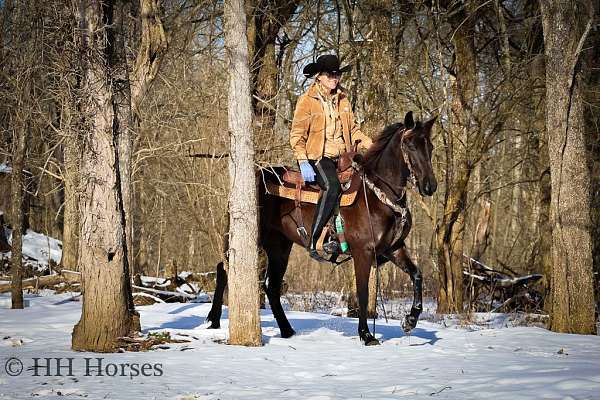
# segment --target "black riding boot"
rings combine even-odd
[[[311,232],[310,243],[308,250],[311,257],[321,261],[324,259],[318,255],[316,248],[319,238],[325,225],[329,220],[335,208],[341,193],[341,187],[336,170],[336,161],[325,157],[317,162],[311,160],[310,162],[314,169],[316,174],[316,181],[321,190],[320,196],[316,206],[316,210]]]

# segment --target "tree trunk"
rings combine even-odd
[[[378,296],[377,289],[377,273],[378,273],[376,268],[371,268],[370,276],[369,281],[369,292],[367,312],[367,318],[377,318],[377,294]],[[381,285],[382,283],[380,280],[379,284]]]
[[[551,180],[551,200],[550,215],[552,226],[552,302],[550,306],[550,330],[560,332],[590,334],[595,332],[595,307],[593,285],[590,209],[590,176],[586,161],[585,131],[582,96],[583,72],[580,68],[580,55],[593,22],[593,8],[592,1],[542,0],[541,4],[546,60],[546,125],[548,132],[548,144]]]
[[[366,119],[378,130],[390,124],[392,118],[397,118],[391,106],[390,80],[381,77],[393,77],[395,72],[394,33],[392,19],[394,2],[390,0],[370,0],[364,3],[365,10],[369,17],[370,30],[373,34],[372,48],[369,49],[367,63],[368,67],[366,73],[367,77],[366,100]]]
[[[63,142],[63,188],[64,198],[63,213],[62,252],[61,265],[67,270],[79,271],[78,262],[79,232],[80,181],[81,150],[83,144],[80,139],[84,133],[80,117],[82,112],[79,100],[81,96],[82,84],[81,78],[76,78],[74,87],[67,87],[63,89],[61,99],[63,105],[60,112],[61,130],[65,132]],[[77,62],[77,51],[71,51],[68,59],[77,77],[83,76],[82,64]],[[69,6],[64,7],[69,10]]]
[[[245,5],[247,22],[248,54],[250,66],[251,86],[252,93],[264,101],[252,99],[255,113],[263,117],[269,128],[272,128],[274,123],[275,97],[278,93],[278,75],[280,70],[275,52],[277,35],[282,27],[284,27],[293,14],[299,2],[298,0],[286,0],[275,2],[264,0],[246,0]]]
[[[254,171],[254,152],[251,126],[252,114],[249,67],[248,62],[248,45],[246,33],[246,17],[243,0],[227,0],[224,7],[226,55],[229,65],[228,120],[230,136],[230,154],[229,165],[230,187],[229,205],[230,223],[228,261],[229,293],[229,343],[234,344],[252,346],[261,345],[261,334],[259,308],[260,304],[259,297],[257,231],[256,177]]]
[[[453,39],[456,75],[453,85],[451,112],[451,129],[447,138],[446,161],[446,179],[443,215],[436,232],[437,240],[438,281],[439,285],[437,313],[455,313],[463,311],[463,249],[467,192],[472,165],[469,161],[470,145],[474,133],[472,111],[476,89],[476,74],[475,25],[476,17],[466,9],[473,7],[470,1],[455,11],[450,19],[454,31]]]
[[[8,39],[15,48],[20,47],[19,52],[8,53],[6,65],[7,73],[12,76],[4,87],[5,93],[14,92],[12,98],[2,96],[4,101],[12,101],[11,108],[7,113],[8,131],[12,133],[12,165],[10,189],[10,221],[12,225],[11,260],[12,287],[11,296],[11,308],[16,309],[22,309],[24,305],[23,301],[22,280],[23,273],[22,266],[22,254],[23,234],[27,227],[24,221],[27,207],[24,189],[24,171],[28,134],[32,127],[33,93],[34,65],[38,50],[36,45],[38,32],[37,27],[30,24],[30,19],[39,16],[38,11],[33,4],[26,2],[19,2],[13,6],[10,2],[5,5],[10,8],[6,10],[7,33]]]
[[[596,299],[600,299],[600,238],[600,204],[600,128],[600,114],[597,109],[600,109],[600,70],[597,66],[600,55],[600,30],[595,28],[590,34],[590,42],[586,47],[591,50],[585,56],[586,64],[582,67],[589,71],[589,77],[587,81],[587,89],[585,95],[585,114],[587,133],[587,138],[588,152],[591,156],[589,160],[589,167],[591,174],[591,214],[592,238],[596,238],[592,244],[595,284],[595,293]],[[597,18],[600,11],[600,4],[596,7]]]
[[[80,158],[78,150],[78,145],[75,132],[70,132],[65,138],[65,142],[63,151],[64,157],[64,198],[63,221],[63,240],[61,264],[63,268],[71,270],[78,271],[78,265],[77,261],[79,241],[78,228],[79,230],[79,203],[78,196],[79,174],[79,164]]]
[[[23,176],[24,162],[26,147],[26,139],[28,128],[28,118],[21,113],[27,113],[28,102],[20,101],[23,106],[23,110],[17,111],[15,117],[13,129],[13,140],[11,184],[12,226],[11,261],[12,283],[12,289],[11,296],[13,309],[23,309],[22,272],[22,251],[23,225]],[[30,84],[30,79],[25,79],[20,82],[24,87],[20,95],[23,96],[21,100],[25,100],[30,94],[29,90]]]
[[[478,261],[481,261],[489,242],[489,223],[491,219],[491,202],[489,197],[483,196],[479,204],[481,208],[477,221],[475,229],[474,242],[472,251],[470,257]]]
[[[548,154],[547,134],[540,142],[539,151],[540,151],[539,164],[540,168],[539,193],[538,201],[539,205],[538,231],[539,237],[539,255],[540,271],[544,276],[543,280],[544,290],[544,308],[549,314],[552,301],[551,278],[553,273],[552,270],[552,228],[550,220],[551,187]]]
[[[80,211],[80,270],[82,274],[83,307],[81,319],[74,328],[72,336],[72,346],[73,350],[105,352],[115,351],[118,347],[120,337],[128,336],[138,328],[138,322],[133,305],[127,260],[124,207],[119,175],[121,162],[118,144],[124,129],[130,126],[130,101],[127,75],[122,73],[125,61],[122,34],[122,18],[115,14],[123,13],[123,5],[120,1],[80,0],[78,20],[82,35],[82,53],[86,55],[83,81],[84,95],[83,109],[88,136],[84,141],[81,175],[83,187]]]
[[[134,145],[134,135],[139,133],[141,121],[140,107],[150,87],[156,78],[168,47],[165,31],[162,23],[159,0],[138,0],[141,21],[140,32],[140,42],[131,76],[131,91],[132,123],[130,129],[124,131],[119,144],[119,150],[121,155],[120,176],[123,195],[126,225],[127,245],[129,252],[128,262],[131,276],[141,271],[136,270],[134,243],[138,242],[134,240],[133,217],[134,203],[132,167],[133,169],[132,157]]]

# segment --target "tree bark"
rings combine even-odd
[[[124,208],[119,169],[121,162],[118,144],[121,136],[130,124],[130,95],[127,75],[122,73],[125,61],[122,34],[122,18],[115,14],[123,12],[123,5],[120,1],[80,0],[79,5],[78,20],[82,35],[82,54],[86,54],[83,86],[85,95],[83,109],[88,135],[85,139],[81,170],[83,188],[80,211],[80,270],[82,274],[83,305],[81,319],[74,328],[72,336],[72,346],[73,350],[105,352],[115,351],[119,345],[119,338],[132,334],[138,328],[138,321],[133,305],[129,275]]]
[[[228,120],[230,136],[230,154],[229,165],[230,187],[229,203],[230,223],[228,260],[229,294],[229,343],[234,344],[252,346],[261,345],[261,334],[259,308],[260,304],[259,294],[257,233],[257,214],[256,179],[254,171],[254,151],[251,126],[252,114],[249,65],[248,60],[248,45],[246,33],[246,17],[243,0],[226,0],[224,10],[226,55],[229,65]]]
[[[77,257],[78,257],[79,236],[78,232],[79,226],[79,201],[78,197],[79,175],[79,164],[80,160],[79,149],[79,144],[77,143],[76,132],[69,132],[65,140],[63,152],[64,156],[64,198],[63,221],[63,232],[61,265],[66,269],[77,271],[78,267]]]
[[[248,53],[250,66],[251,86],[252,93],[264,101],[262,102],[252,99],[254,111],[263,117],[271,129],[274,123],[275,97],[278,92],[278,74],[280,70],[275,52],[277,34],[291,17],[299,4],[299,0],[287,0],[276,2],[265,0],[247,0],[245,4],[247,23]]]
[[[128,262],[131,276],[140,271],[135,268],[135,257],[134,244],[139,242],[134,240],[133,216],[134,203],[132,170],[133,166],[132,159],[135,137],[139,132],[141,121],[140,109],[143,101],[158,73],[168,47],[166,35],[161,19],[160,0],[138,0],[141,21],[140,32],[140,42],[131,76],[131,91],[132,123],[130,128],[123,134],[119,143],[119,148],[122,155],[120,169],[120,176],[124,202],[126,224],[127,242],[128,249],[130,249]]]
[[[59,100],[62,105],[60,113],[60,126],[64,134],[62,153],[63,159],[63,192],[64,196],[63,211],[62,253],[61,264],[64,268],[75,271],[79,271],[78,262],[79,232],[80,180],[80,169],[82,153],[82,144],[81,139],[84,133],[81,123],[81,111],[80,100],[82,92],[82,86],[83,64],[77,59],[78,51],[70,51],[67,56],[68,70],[63,72],[68,77],[70,73],[75,85],[62,88]],[[65,13],[73,14],[70,5],[65,5]],[[74,21],[71,25],[76,26]]]
[[[475,14],[467,11],[474,5],[470,1],[453,11],[450,21],[454,32],[453,39],[456,75],[453,85],[451,112],[451,129],[447,138],[446,161],[446,180],[444,202],[444,213],[436,231],[439,291],[437,313],[455,313],[463,311],[463,256],[466,204],[469,179],[472,171],[472,164],[469,160],[474,133],[472,111],[476,90],[476,60],[477,56],[475,48]]]
[[[587,131],[587,140],[588,152],[591,156],[589,160],[589,169],[591,173],[591,212],[592,238],[596,238],[592,244],[592,248],[595,282],[595,293],[596,299],[600,299],[600,238],[600,204],[600,128],[600,114],[597,109],[600,109],[600,70],[597,66],[600,55],[600,29],[594,29],[590,34],[590,43],[585,47],[590,49],[585,56],[585,63],[583,66],[589,73],[587,81],[587,88],[584,101],[585,107],[585,123]],[[596,2],[597,6],[596,11],[596,21],[600,16],[600,3]]]
[[[377,289],[377,273],[378,273],[376,268],[371,268],[369,280],[369,293],[367,311],[367,318],[373,318],[377,317],[377,294],[378,296]],[[383,282],[379,282],[380,286]]]
[[[596,332],[593,282],[590,207],[590,175],[586,161],[588,157],[585,144],[585,131],[582,96],[583,72],[580,68],[581,53],[593,22],[594,11],[592,1],[542,0],[541,4],[546,60],[546,121],[552,191],[550,213],[552,228],[552,301],[550,307],[550,329],[559,332],[590,334]]]
[[[381,77],[394,77],[395,60],[394,55],[394,32],[392,21],[394,1],[388,0],[370,0],[364,3],[365,11],[369,17],[370,30],[373,34],[372,46],[369,50],[367,63],[368,67],[366,73],[367,77],[366,98],[366,120],[375,125],[378,130],[386,126],[391,122],[391,118],[397,118],[391,106],[390,80]]]
[[[12,43],[12,51],[7,54],[6,70],[12,77],[6,84],[5,90],[14,91],[11,108],[7,113],[8,131],[12,133],[12,165],[10,189],[10,221],[12,225],[11,258],[12,289],[11,294],[11,308],[16,309],[22,309],[24,305],[22,285],[22,254],[23,234],[26,230],[25,217],[27,204],[24,189],[24,170],[28,135],[32,125],[33,93],[34,65],[38,49],[36,45],[38,37],[37,26],[31,26],[30,19],[39,15],[36,6],[28,2],[19,2],[13,5],[9,2],[4,6],[8,7],[6,16],[8,40]],[[20,47],[19,52],[14,50]]]
[[[475,229],[474,242],[472,252],[470,256],[477,261],[481,261],[489,242],[489,223],[491,219],[491,201],[484,196],[479,203],[481,208],[477,221]]]
[[[23,233],[24,228],[23,223],[23,174],[26,145],[26,139],[28,128],[28,117],[22,114],[27,112],[28,106],[26,100],[30,95],[29,91],[30,83],[30,79],[25,79],[19,83],[24,86],[20,94],[22,97],[20,104],[24,109],[16,112],[13,129],[13,140],[11,184],[12,222],[11,265],[12,280],[11,305],[12,309],[22,309],[24,306],[23,300],[22,279],[22,255]]]

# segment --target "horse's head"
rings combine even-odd
[[[437,181],[434,174],[431,160],[433,147],[431,140],[431,133],[432,127],[437,117],[435,117],[423,123],[414,121],[412,112],[408,112],[405,117],[404,122],[405,129],[402,135],[401,142],[401,148],[402,156],[412,174],[415,178],[419,192],[422,196],[432,196],[437,189]]]

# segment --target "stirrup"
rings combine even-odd
[[[330,240],[322,246],[324,251],[329,254],[332,254],[336,255],[341,253],[341,248],[340,243],[336,241]]]
[[[327,262],[328,260],[324,258],[318,253],[316,249],[313,249],[309,247],[308,249],[309,255],[310,257],[319,262]]]

